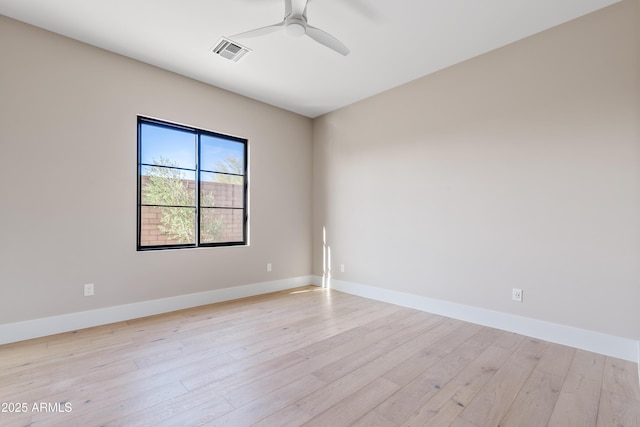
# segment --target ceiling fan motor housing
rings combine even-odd
[[[301,17],[292,17],[287,20],[286,30],[288,34],[294,36],[298,37],[303,36],[306,32],[306,21]]]

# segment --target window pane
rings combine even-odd
[[[153,207],[141,206],[141,217],[140,246],[170,245],[179,244],[195,244],[195,208],[183,208]]]
[[[142,191],[142,204],[178,206],[195,206],[195,172],[181,170],[179,169],[156,166],[143,166],[141,187]]]
[[[196,158],[197,136],[192,132],[179,129],[174,129],[159,125],[148,123],[141,123],[141,162],[145,164],[152,164],[192,169],[196,168]]]
[[[202,135],[200,144],[201,156],[201,164],[200,166],[202,170],[218,172],[226,172],[244,175],[245,168],[244,161],[244,144],[236,141],[210,135]]]
[[[138,174],[139,250],[154,250],[169,247],[196,247],[202,244],[244,244],[247,224],[246,215],[246,198],[247,140],[145,118],[138,117]]]
[[[226,209],[204,208],[201,210],[200,229],[200,242],[204,244],[208,243],[231,242],[239,242],[243,241],[243,209]]]
[[[244,203],[244,188],[243,177],[239,176],[201,172],[201,181],[200,206],[205,207],[231,207],[242,208]]]

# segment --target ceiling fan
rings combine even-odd
[[[319,43],[345,56],[349,54],[350,50],[341,42],[333,36],[322,30],[312,26],[307,23],[307,6],[308,0],[285,0],[285,13],[284,18],[281,22],[271,25],[243,32],[229,37],[230,40],[260,36],[284,29],[290,35],[299,37],[305,35]]]

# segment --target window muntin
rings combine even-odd
[[[144,250],[211,246],[246,245],[247,225],[247,140],[146,118],[138,117],[138,230],[137,249]]]

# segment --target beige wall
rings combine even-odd
[[[0,324],[166,297],[308,275],[311,269],[311,120],[194,81],[0,16],[0,212]],[[136,116],[140,114],[247,138],[250,145],[250,246],[176,251],[136,252]],[[96,296],[89,298],[82,297],[83,283],[95,283]],[[272,273],[266,273],[266,262],[274,264]]]
[[[640,336],[640,166],[639,1],[628,0],[314,120],[313,272],[323,274],[322,227],[326,227],[334,279],[395,290],[636,339]],[[512,287],[524,289],[524,303],[511,302]],[[339,264],[345,264],[345,273],[340,273]]]

